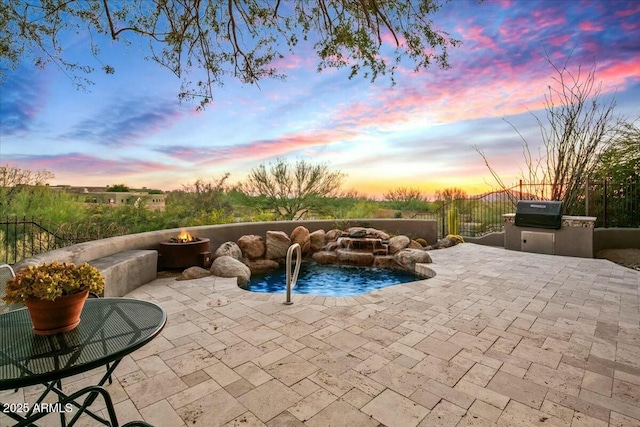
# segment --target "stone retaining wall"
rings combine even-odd
[[[295,227],[302,225],[312,232],[319,229],[329,230],[335,228],[343,229],[349,226],[366,226],[386,231],[391,234],[404,234],[414,239],[423,238],[430,244],[437,242],[437,222],[433,220],[405,219],[356,219],[352,220],[286,221],[225,224],[205,226],[190,227],[186,228],[194,237],[210,238],[212,250],[216,248],[226,241],[235,241],[243,235],[252,234],[264,236],[268,230],[280,230],[290,234]],[[87,262],[112,255],[122,251],[131,250],[158,250],[160,241],[166,241],[178,235],[181,229],[177,228],[114,237],[82,243],[47,252],[22,260],[14,265],[14,269],[18,270],[26,265],[39,265],[46,262],[54,261],[80,263]]]

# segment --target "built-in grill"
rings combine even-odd
[[[553,229],[557,230],[561,228],[562,222],[562,201],[548,201],[524,200],[517,203],[515,218],[515,225],[519,227],[527,227],[547,229]]]

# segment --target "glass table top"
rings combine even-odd
[[[0,390],[15,388],[52,381],[87,371],[119,359],[141,347],[159,334],[166,322],[166,313],[160,306],[146,301],[124,298],[91,298],[86,301],[81,316],[81,323],[72,331],[49,336],[41,336],[33,333],[31,321],[27,309],[21,309],[0,315]]]

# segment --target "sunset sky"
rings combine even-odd
[[[98,186],[118,184],[172,190],[202,179],[206,181],[230,172],[232,182],[243,180],[251,168],[279,157],[329,163],[332,169],[347,174],[343,188],[378,197],[397,186],[418,188],[428,195],[447,187],[462,187],[470,194],[484,193],[493,182],[484,162],[472,146],[479,145],[507,182],[515,182],[522,162],[521,142],[511,123],[535,146],[541,141],[533,113],[544,119],[543,98],[555,72],[545,60],[544,51],[559,65],[574,51],[570,66],[597,67],[596,81],[602,81],[604,98],[615,95],[618,113],[633,118],[640,118],[640,1],[591,0],[483,1],[453,0],[432,17],[436,25],[464,43],[450,50],[450,69],[431,68],[416,75],[409,66],[399,69],[394,87],[384,76],[372,84],[367,78],[348,79],[348,70],[316,72],[317,58],[312,50],[302,48],[277,64],[289,76],[285,81],[262,80],[259,87],[245,85],[230,79],[223,87],[215,88],[213,104],[201,112],[195,112],[195,102],[178,103],[179,78],[152,62],[144,60],[141,52],[132,47],[105,42],[103,53],[116,70],[114,76],[95,72],[89,92],[77,91],[66,76],[51,65],[42,71],[27,63],[10,73],[0,90],[0,163],[27,169],[46,169],[56,174],[51,184]],[[87,55],[87,44],[77,41],[64,48],[73,55]]]

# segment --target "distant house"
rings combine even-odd
[[[151,194],[144,192],[108,192],[93,192],[85,194],[85,201],[91,203],[103,203],[118,207],[118,206],[135,205],[137,203],[147,209],[163,211],[165,208],[165,200],[166,196],[163,194]]]
[[[164,211],[166,195],[161,193],[149,192],[142,190],[136,190],[128,192],[113,192],[109,191],[104,187],[83,187],[61,186],[50,187],[72,193],[84,196],[85,203],[92,203],[107,204],[116,207],[120,207],[129,205],[134,206],[143,206],[145,209],[157,211]]]

